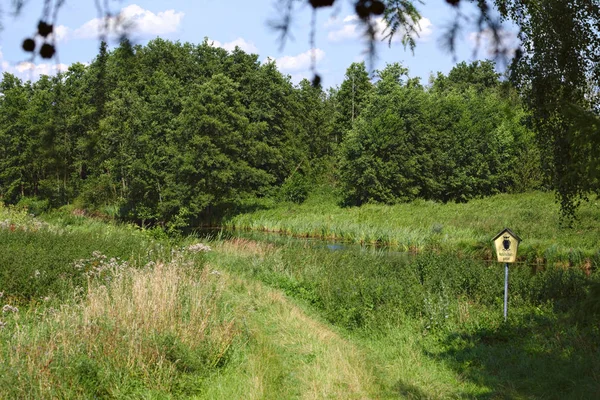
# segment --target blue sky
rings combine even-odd
[[[124,19],[132,24],[131,37],[135,43],[144,44],[156,37],[184,42],[201,43],[206,37],[217,46],[230,50],[237,46],[248,52],[258,54],[261,61],[273,58],[282,73],[290,75],[295,83],[304,77],[311,78],[310,64],[311,52],[309,41],[311,7],[298,4],[291,30],[292,39],[286,41],[283,49],[277,35],[269,26],[268,21],[278,19],[277,0],[231,1],[136,0],[132,1],[111,1],[115,14],[120,11]],[[50,61],[37,58],[31,62],[29,55],[21,50],[21,40],[34,34],[42,7],[42,0],[29,0],[19,17],[13,18],[5,12],[2,21],[4,28],[0,33],[0,71],[12,73],[24,79],[36,79],[41,74],[51,74],[75,62],[90,63],[96,55],[98,47],[98,22],[94,0],[67,1],[61,9],[55,29],[58,42],[58,58]],[[419,24],[421,31],[414,54],[395,41],[389,48],[386,41],[379,44],[375,69],[382,68],[388,63],[399,62],[409,68],[411,76],[419,76],[425,85],[431,72],[447,73],[457,61],[472,61],[475,47],[475,26],[464,25],[458,49],[454,56],[441,48],[440,40],[450,23],[454,20],[456,11],[443,0],[430,0],[419,8],[423,17]],[[343,80],[346,69],[352,62],[364,60],[366,46],[361,36],[350,0],[338,0],[335,7],[318,11],[315,53],[318,70],[326,87],[339,85]],[[464,7],[460,10],[467,15],[474,15],[474,11]],[[485,58],[487,54],[484,46],[476,58]]]

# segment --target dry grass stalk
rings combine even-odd
[[[219,250],[223,252],[240,254],[263,257],[271,252],[275,251],[275,247],[273,244],[260,242],[248,239],[240,238],[234,238],[221,242],[219,245]]]

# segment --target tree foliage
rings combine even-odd
[[[511,67],[512,78],[532,112],[534,125],[544,152],[544,166],[557,192],[564,216],[572,219],[579,199],[591,191],[599,190],[598,181],[599,167],[597,156],[600,145],[600,137],[598,129],[598,82],[600,78],[600,63],[598,59],[600,52],[600,4],[591,0],[562,1],[556,0],[533,1],[515,0],[497,0],[496,4],[504,17],[516,23],[520,30],[519,35],[523,47],[517,54]]]
[[[538,164],[541,160],[546,177],[544,184],[556,191],[565,217],[572,218],[579,200],[599,188],[599,102],[600,6],[591,0],[562,1],[496,0],[490,3],[482,1],[445,1],[457,10],[457,19],[448,32],[448,47],[452,50],[460,24],[474,21],[481,31],[491,32],[496,54],[507,54],[516,49],[501,48],[501,18],[516,24],[522,44],[510,67],[511,79],[524,103],[499,79],[491,63],[460,64],[448,76],[438,75],[425,89],[398,64],[380,71],[375,84],[363,63],[350,65],[343,84],[326,94],[315,79],[311,87],[304,81],[297,88],[270,63],[260,64],[257,57],[237,49],[231,53],[208,45],[176,44],[157,39],[144,46],[133,46],[125,40],[113,53],[104,46],[91,66],[73,65],[66,74],[30,83],[5,73],[1,86],[0,109],[0,190],[3,201],[14,202],[26,196],[39,196],[56,205],[78,201],[88,205],[120,204],[120,214],[132,219],[165,224],[243,200],[247,196],[266,196],[315,159],[334,153],[340,144],[340,177],[349,194],[346,201],[357,204],[367,201],[399,202],[417,196],[446,201],[540,186],[541,180]],[[386,20],[388,38],[400,34],[406,46],[413,48],[419,19],[418,1],[405,0],[367,1],[353,1],[373,53],[377,18]],[[36,35],[51,45],[51,32],[63,1],[45,1]],[[306,0],[280,0],[282,19],[276,24],[285,38],[296,6]],[[469,21],[459,9],[463,3],[474,3],[480,15]],[[335,4],[336,0],[307,2],[316,10]],[[506,169],[509,162],[520,162],[527,174]],[[184,138],[201,143],[202,153],[194,153]],[[115,13],[99,2],[99,14],[109,18]],[[196,192],[188,187],[198,179],[209,182]],[[24,1],[11,2],[10,10],[18,14]],[[198,97],[212,104],[197,104]],[[532,144],[532,128],[538,144]],[[314,25],[310,40],[314,48]]]
[[[32,196],[52,206],[72,204],[96,210],[110,209],[120,217],[145,225],[157,224],[173,230],[215,217],[252,199],[279,194],[282,199],[299,202],[306,198],[319,163],[337,154],[339,182],[347,205],[374,201],[389,203],[422,198],[444,201],[460,201],[501,192],[525,190],[539,186],[539,154],[526,123],[528,116],[515,93],[500,82],[491,62],[459,64],[446,76],[439,74],[427,88],[408,75],[408,70],[399,64],[390,64],[371,81],[363,63],[349,65],[345,82],[327,93],[303,79],[296,87],[270,62],[261,64],[255,55],[215,48],[206,41],[199,45],[175,43],[156,38],[145,46],[132,46],[127,40],[110,53],[103,44],[92,65],[75,64],[64,74],[24,83],[8,73],[1,82],[0,111],[0,199],[11,204]]]
[[[336,116],[335,120],[334,133],[337,142],[341,142],[356,120],[368,103],[373,87],[367,70],[364,62],[359,63],[353,63],[347,68],[344,80],[332,97],[335,105]]]
[[[497,76],[494,83],[483,89],[465,85],[472,76],[461,77],[461,71],[481,69],[474,76],[492,75],[489,63],[475,63],[469,66],[460,64],[446,77],[440,74],[428,91],[407,76],[408,71],[399,64],[389,65],[380,73],[371,102],[359,118],[342,147],[340,166],[340,176],[346,204],[360,204],[371,201],[392,203],[422,198],[440,201],[463,201],[502,192],[519,191],[535,188],[540,184],[535,158],[537,152],[532,133],[524,124],[526,114],[516,97],[509,98],[502,89]],[[522,164],[528,164],[527,176],[520,168]]]
[[[330,116],[326,111],[327,98],[321,89],[303,83],[296,87],[270,63],[260,64],[255,56],[237,49],[231,52],[211,46],[207,41],[199,45],[183,44],[156,39],[144,46],[132,46],[127,40],[110,53],[103,44],[98,56],[90,66],[72,65],[66,73],[51,78],[45,76],[35,83],[23,82],[7,72],[0,83],[0,153],[0,199],[13,204],[28,196],[47,200],[54,206],[72,203],[91,209],[116,208],[120,217],[146,224],[152,223],[175,228],[216,216],[226,208],[242,204],[246,199],[267,195],[284,182],[300,161],[310,162],[328,152]]]

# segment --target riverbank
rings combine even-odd
[[[587,268],[600,262],[600,201],[596,199],[582,203],[578,213],[579,218],[571,229],[560,226],[559,209],[552,193],[534,192],[521,194],[503,194],[464,203],[440,203],[418,200],[407,204],[389,205],[368,204],[361,207],[339,207],[331,196],[322,193],[312,196],[304,204],[281,203],[230,218],[224,224],[231,229],[277,232],[288,235],[336,240],[347,242],[385,246],[404,251],[418,252],[437,251],[459,253],[489,260],[493,258],[491,240],[503,227],[508,227],[524,239],[519,248],[519,261],[530,264],[543,265],[548,263]]]

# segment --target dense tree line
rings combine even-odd
[[[539,185],[539,154],[518,96],[495,74],[492,63],[460,64],[447,77],[440,74],[425,88],[399,64],[389,65],[371,80],[363,63],[351,64],[342,85],[327,92],[305,80],[295,86],[272,62],[260,63],[257,57],[239,49],[229,52],[205,42],[199,45],[175,43],[156,38],[145,46],[132,46],[126,41],[110,52],[103,43],[96,59],[88,66],[76,63],[64,74],[27,83],[6,72],[0,84],[0,200],[11,204],[33,198],[55,208],[68,203],[95,210],[111,205],[122,219],[176,228],[218,215],[258,197],[278,195],[283,189],[291,200],[301,201],[306,196],[308,174],[322,159],[337,160],[338,179],[346,204],[360,204],[368,201],[397,202],[421,197],[442,201],[462,201],[499,192],[525,190]]]
[[[596,155],[600,146],[598,108],[598,84],[600,73],[598,58],[600,50],[600,6],[596,0],[492,0],[445,0],[446,4],[453,9],[454,20],[448,27],[442,42],[450,52],[454,52],[459,34],[468,26],[475,29],[486,42],[485,46],[499,58],[510,63],[511,80],[521,95],[531,116],[530,120],[543,153],[542,160],[543,169],[557,195],[562,214],[568,221],[573,219],[579,201],[600,190],[600,164]],[[375,55],[378,19],[382,17],[386,26],[385,39],[391,43],[394,38],[399,38],[406,48],[415,49],[418,23],[421,18],[418,8],[424,0],[387,0],[377,1],[353,0],[355,14],[367,39],[369,59],[372,64]],[[58,23],[57,18],[64,1],[43,0],[41,16],[33,37],[24,38],[22,48],[34,57],[53,58],[56,53],[55,43],[50,34]],[[290,33],[291,23],[298,7],[309,5],[313,8],[312,32],[317,29],[315,13],[341,3],[334,0],[278,0],[279,20],[271,20],[271,26],[278,30],[283,44]],[[502,23],[510,20],[518,29],[519,45],[505,43]],[[105,27],[112,26],[107,22],[118,13],[107,3],[95,2],[98,15],[106,19]],[[27,1],[13,0],[8,8],[11,15],[19,16]],[[313,83],[319,84],[320,78],[313,62]],[[470,5],[478,10],[472,15],[462,8]],[[34,37],[43,39],[44,44],[37,49]],[[104,39],[109,32],[102,30],[98,36]]]
[[[203,214],[211,214],[216,209],[238,204],[246,198],[266,195],[286,179],[304,157],[318,157],[327,152],[328,139],[317,137],[325,132],[318,128],[323,93],[303,81],[297,88],[270,63],[261,64],[256,57],[237,49],[229,53],[206,42],[199,45],[173,43],[157,39],[144,46],[132,46],[126,42],[110,53],[103,44],[98,56],[90,66],[75,64],[64,74],[54,77],[43,77],[35,83],[23,82],[9,74],[4,74],[0,89],[0,195],[4,202],[13,203],[30,196],[48,201],[52,207],[74,202],[92,208],[110,204],[118,206],[121,217],[137,221],[176,225],[186,224]]]
[[[432,80],[429,88],[424,88],[417,80],[409,78],[407,70],[398,64],[389,65],[378,73],[378,81],[373,87],[370,99],[341,146],[340,175],[345,202],[349,204],[361,204],[372,200],[388,203],[413,200],[417,197],[439,201],[466,201],[471,198],[506,192],[521,191],[538,187],[542,184],[539,166],[539,154],[532,131],[527,128],[527,116],[516,93],[500,81],[490,62],[468,64],[462,63],[456,66],[447,77],[440,74]]]

